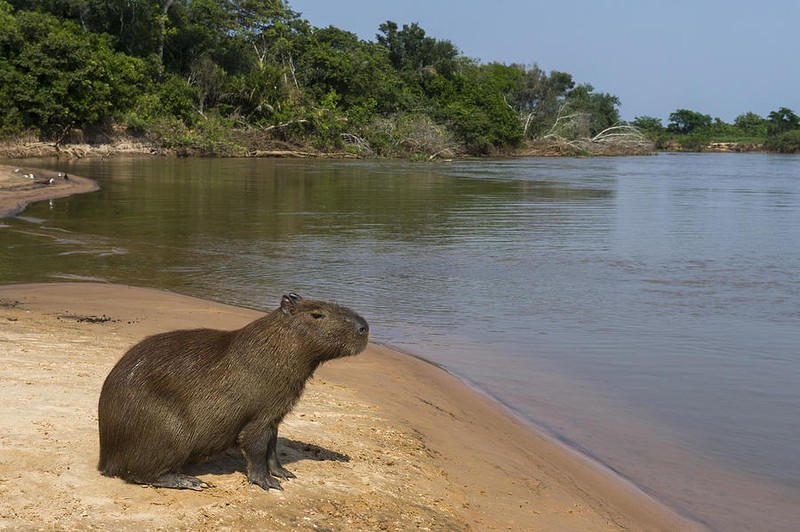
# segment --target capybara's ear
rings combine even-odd
[[[281,309],[285,314],[290,315],[294,314],[296,302],[301,298],[295,294],[288,295],[283,295],[281,302]]]
[[[288,297],[294,301],[298,301],[304,298],[301,297],[301,296],[295,293],[291,293],[287,295],[289,296]]]

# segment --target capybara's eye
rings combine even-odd
[[[312,318],[317,319],[325,318],[323,313],[315,312],[313,313],[311,313]]]

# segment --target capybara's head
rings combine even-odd
[[[369,327],[365,319],[350,309],[330,302],[304,299],[296,294],[283,295],[280,309],[283,314],[283,318],[292,331],[298,335],[307,351],[321,361],[358,354],[365,349],[368,343]]]

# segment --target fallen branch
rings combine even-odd
[[[434,159],[444,153],[448,153],[450,155],[449,159],[451,159],[454,153],[452,149],[448,147],[446,147],[429,156],[427,161],[431,161]]]
[[[341,137],[347,142],[351,144],[356,146],[360,151],[371,154],[373,151],[370,146],[367,140],[354,134],[350,133],[341,133]]]
[[[309,121],[305,119],[300,119],[296,120],[289,121],[279,124],[260,128],[265,131],[287,127],[294,124],[302,123],[306,123]]]

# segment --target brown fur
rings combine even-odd
[[[238,443],[247,460],[249,481],[265,488],[282,489],[273,475],[286,479],[294,476],[279,464],[275,448],[279,424],[301,396],[306,382],[320,363],[331,359],[358,354],[366,347],[369,333],[367,322],[353,311],[335,304],[304,299],[293,294],[283,297],[281,307],[236,331],[204,329],[175,331],[149,337],[131,348],[110,372],[102,388],[99,405],[100,458],[98,468],[104,475],[119,477],[131,482],[163,487],[201,489],[207,486],[200,480],[179,472],[183,465],[208,458]]]

